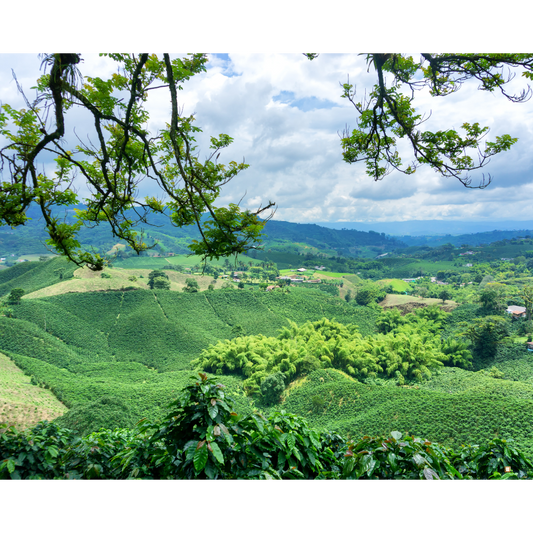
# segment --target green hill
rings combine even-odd
[[[335,370],[318,370],[309,375],[299,386],[287,391],[283,407],[286,411],[305,416],[313,427],[328,429],[353,438],[386,434],[395,430],[424,438],[454,447],[466,443],[483,444],[496,437],[514,440],[528,455],[533,456],[533,438],[530,432],[533,421],[533,385],[524,383],[495,379],[484,373],[475,373],[447,367],[429,381],[413,387],[401,387],[382,385],[368,385],[357,382]]]
[[[138,290],[124,292],[74,293],[37,299],[23,300],[13,308],[13,318],[0,317],[0,350],[5,353],[37,383],[50,388],[66,406],[85,405],[104,396],[112,396],[131,405],[131,418],[137,420],[144,416],[159,416],[161,407],[171,401],[191,373],[190,361],[212,342],[245,334],[273,335],[290,320],[299,323],[324,317],[333,318],[342,323],[359,323],[362,332],[373,333],[377,311],[362,307],[355,307],[321,292],[312,290],[292,293],[268,293],[256,291],[209,291],[191,294],[163,291]],[[240,379],[221,376],[222,381],[239,391]],[[239,392],[244,410],[249,408],[249,401]]]
[[[42,262],[37,262],[31,261],[20,263],[9,268],[0,271],[0,297],[7,295],[15,288],[19,288],[24,289],[26,293],[33,292],[70,278],[78,266],[62,257],[58,257],[53,259]]]
[[[142,417],[157,418],[191,376],[191,362],[204,349],[220,340],[246,335],[276,336],[289,319],[298,324],[328,318],[344,324],[357,324],[362,335],[373,335],[379,310],[354,305],[315,289],[295,290],[289,293],[236,290],[204,291],[192,294],[170,291],[146,290],[72,293],[23,300],[13,307],[13,318],[0,317],[0,352],[4,353],[31,378],[32,383],[49,389],[70,411],[59,422],[83,433],[98,429],[101,424],[130,425]],[[430,380],[397,387],[394,382],[375,378],[362,384],[336,370],[318,370],[288,386],[282,406],[285,410],[306,416],[312,425],[355,437],[390,433],[394,430],[410,433],[452,446],[462,443],[483,443],[495,437],[513,438],[522,449],[533,456],[533,441],[529,429],[533,423],[533,358],[523,347],[504,345],[492,361],[476,362],[477,373],[449,367],[435,373]],[[56,277],[54,260],[30,266],[22,264],[14,271],[19,276],[0,278],[3,286],[24,281],[29,291]],[[245,397],[241,377],[220,375],[216,378],[228,386],[238,401],[239,412],[249,413],[255,405],[267,410],[258,397]],[[450,315],[443,336],[452,335],[457,323],[479,313],[479,306],[461,306]],[[488,370],[495,364],[507,379],[494,379]],[[35,281],[28,275],[36,272]]]

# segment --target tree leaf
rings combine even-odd
[[[417,453],[413,455],[413,459],[417,465],[420,465],[426,462],[426,460],[419,454]]]
[[[215,420],[218,414],[218,407],[215,405],[209,405],[208,409],[209,415],[213,420]]]
[[[212,453],[215,457],[219,463],[224,464],[224,458],[221,450],[216,442],[211,442],[210,444]]]
[[[295,446],[295,438],[294,434],[290,433],[288,434],[287,435],[287,444],[289,448],[289,449],[293,450]]]
[[[193,462],[195,471],[199,473],[203,470],[207,462],[208,456],[208,450],[206,444],[205,446],[205,441],[200,441],[195,451],[193,458]]]
[[[430,468],[424,468],[423,473],[426,480],[439,479],[440,479],[436,472],[432,469]]]

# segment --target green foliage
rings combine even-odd
[[[462,335],[469,339],[473,347],[474,352],[479,356],[485,358],[492,357],[495,355],[499,342],[508,335],[508,326],[505,317],[489,315],[481,318],[476,318],[470,324],[464,323]]]
[[[82,437],[102,429],[133,428],[136,421],[132,416],[131,410],[127,402],[123,399],[108,395],[86,404],[75,405],[65,414],[54,421],[58,425],[71,430],[78,435]]]
[[[442,353],[447,357],[443,359],[448,366],[455,366],[467,369],[472,367],[471,358],[472,360],[472,355],[466,344],[455,338],[449,338],[444,340],[441,349]]]
[[[154,289],[166,290],[170,290],[170,282],[169,280],[164,278],[165,277],[155,277],[152,284]]]
[[[425,440],[407,435],[404,437],[399,431],[393,431],[389,438],[379,437],[373,438],[366,436],[357,442],[350,442],[346,451],[342,474],[342,479],[456,479],[464,478],[453,465],[453,458],[449,458],[449,451],[445,448]]]
[[[499,370],[498,369],[496,366],[494,366],[490,369],[489,374],[492,378],[498,379],[502,379],[504,377],[504,373]]]
[[[24,295],[25,293],[24,289],[17,288],[13,289],[12,289],[8,297],[8,303],[11,304],[18,304]]]
[[[328,429],[357,440],[366,435],[388,435],[392,430],[413,435],[424,435],[427,439],[450,447],[457,451],[462,443],[476,443],[482,446],[494,438],[513,439],[529,458],[533,458],[533,441],[529,427],[533,422],[533,382],[523,383],[493,378],[486,372],[472,372],[457,368],[442,368],[427,380],[400,388],[394,380],[376,380],[372,383],[359,383],[333,369],[318,370],[308,375],[304,383],[287,391],[283,406],[285,410],[306,417],[311,425],[320,429]],[[313,398],[317,396],[324,399],[325,403],[320,409],[314,408]],[[498,368],[503,369],[503,365],[498,362]]]
[[[329,477],[338,475],[339,448],[344,444],[340,436],[320,433],[309,429],[304,419],[282,412],[271,415],[268,419],[258,413],[243,417],[234,412],[231,398],[225,394],[224,387],[200,372],[200,380],[184,389],[179,399],[170,406],[171,411],[159,425],[145,424],[144,430],[149,439],[146,447],[140,449],[132,447],[116,457],[122,467],[121,476],[184,479],[293,479],[301,478],[308,479]],[[143,464],[145,476],[140,473],[139,463]],[[144,455],[145,461],[139,461],[139,452]]]
[[[431,376],[431,370],[444,364],[467,365],[470,354],[463,345],[447,345],[447,353],[442,352],[439,338],[435,336],[440,324],[413,314],[408,320],[390,311],[385,320],[396,317],[396,326],[384,334],[364,338],[355,326],[347,326],[325,319],[314,322],[308,322],[300,326],[290,321],[290,327],[284,327],[276,338],[259,335],[221,341],[205,350],[191,363],[200,369],[218,374],[235,374],[245,378],[243,384],[249,395],[258,392],[267,376],[280,371],[288,381],[317,368],[337,368],[360,380],[377,377],[421,380]],[[384,329],[389,322],[378,320],[377,325]]]
[[[406,323],[406,320],[402,316],[399,310],[395,308],[385,311],[377,318],[376,323],[376,328],[378,332],[386,334],[392,331],[402,324]]]
[[[278,371],[266,377],[261,384],[261,388],[260,389],[262,397],[267,405],[273,405],[279,403],[281,398],[281,395],[285,388],[285,382],[283,373]]]
[[[378,284],[368,284],[358,288],[357,293],[355,298],[356,302],[360,305],[368,305],[373,302],[377,302],[382,300],[386,297],[386,293]]]
[[[149,279],[148,284],[150,289],[159,288],[170,289],[170,284],[168,276],[164,271],[160,270],[154,270],[149,273],[148,277]],[[158,286],[156,288],[156,281]]]
[[[439,298],[442,299],[443,305],[445,302],[445,301],[451,298],[451,293],[449,290],[445,289],[444,289],[439,292]]]
[[[373,438],[366,436],[358,442],[349,442],[345,457],[342,474],[342,479],[424,479],[428,480],[443,479],[529,479],[533,474],[533,464],[520,450],[515,447],[513,442],[502,439],[495,439],[482,446],[476,445],[463,446],[458,453],[439,444],[393,431],[389,437],[377,437]]]
[[[194,293],[199,291],[199,287],[198,283],[195,279],[191,278],[187,278],[186,281],[186,286],[181,289],[185,292],[191,293]]]
[[[8,294],[13,288],[21,288],[27,294],[60,282],[67,279],[71,278],[73,273],[77,266],[63,258],[58,257],[45,262],[38,261],[21,263],[6,269],[0,270],[0,297]],[[62,274],[63,276],[61,280],[57,273],[57,269],[63,269]]]
[[[59,428],[57,425],[44,422],[34,427],[31,431],[24,433],[9,430],[0,434],[0,479],[54,479],[61,478],[63,473],[60,462],[72,440],[71,434],[68,430]]]
[[[504,65],[512,67],[524,67],[528,71],[532,70],[533,60],[529,54],[421,54],[421,62],[405,54],[382,54],[367,54],[368,65],[374,67],[378,81],[362,101],[356,101],[354,87],[349,83],[344,84],[342,97],[351,102],[359,114],[356,128],[341,139],[344,160],[349,163],[365,160],[368,174],[378,181],[394,169],[410,175],[421,165],[428,165],[441,175],[455,177],[466,186],[470,186],[469,172],[484,166],[493,155],[509,149],[517,140],[506,133],[481,146],[489,127],[482,127],[477,123],[462,125],[463,135],[452,129],[433,132],[419,126],[427,120],[413,107],[414,91],[429,88],[430,94],[444,96],[460,89],[463,82],[469,79],[476,79],[481,83],[480,88],[491,92],[498,88],[511,101],[523,101],[529,94],[525,91],[519,95],[508,95],[503,88],[514,76],[505,74]],[[408,165],[404,165],[399,154],[397,143],[401,139],[408,139],[416,158]],[[483,182],[478,186],[483,188],[491,182]]]
[[[268,418],[257,412],[244,417],[233,410],[234,404],[222,385],[200,372],[200,379],[186,386],[160,423],[140,420],[135,431],[120,429],[95,432],[80,438],[53,423],[43,423],[22,433],[9,429],[0,435],[0,479],[341,479],[530,479],[533,475],[533,464],[513,443],[503,439],[495,439],[481,446],[464,446],[457,452],[439,444],[393,431],[388,438],[366,436],[357,441],[346,441],[335,433],[312,430],[303,418],[282,411],[272,413]]]
[[[213,205],[220,194],[220,188],[249,165],[232,161],[225,165],[218,162],[220,151],[229,146],[234,139],[224,133],[210,139],[210,155],[204,163],[200,162],[195,136],[202,131],[193,124],[194,116],[180,117],[177,94],[184,82],[206,69],[207,54],[196,54],[170,60],[170,55],[144,54],[107,54],[117,65],[117,71],[107,79],[81,76],[81,58],[79,54],[47,54],[42,62],[49,71],[37,80],[35,102],[26,109],[16,110],[6,103],[0,107],[0,134],[3,138],[0,158],[10,172],[10,180],[3,182],[0,192],[0,224],[23,226],[29,219],[27,211],[31,203],[39,207],[47,234],[47,244],[80,266],[86,264],[93,270],[101,270],[109,261],[97,253],[84,250],[79,241],[79,232],[85,226],[108,224],[114,236],[125,241],[138,254],[148,248],[142,232],[135,231],[135,224],[146,222],[149,215],[165,215],[177,228],[195,224],[202,233],[201,242],[193,241],[189,248],[206,259],[241,253],[260,241],[260,232],[266,222],[258,216],[275,204],[270,204],[253,212],[241,210],[236,204],[223,209]],[[69,116],[66,112],[74,103],[92,115],[95,144],[76,145],[68,141]],[[149,131],[150,117],[147,106],[149,90],[167,90],[170,102],[169,121],[161,131]],[[84,200],[84,209],[76,209],[76,219],[67,221],[52,211],[54,207],[78,205],[83,201],[70,186],[75,171],[95,194]],[[149,176],[163,190],[168,200],[164,203],[155,197],[138,198],[140,183]],[[52,174],[39,170],[44,152],[52,156],[55,168]],[[202,221],[201,215],[209,211],[210,219]]]

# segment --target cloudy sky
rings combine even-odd
[[[210,136],[225,133],[234,138],[234,144],[223,152],[220,161],[245,161],[251,166],[223,189],[218,205],[241,201],[245,207],[254,208],[271,200],[277,204],[276,219],[297,222],[367,222],[434,219],[457,220],[533,219],[531,208],[533,192],[533,101],[515,105],[497,93],[489,94],[477,90],[477,83],[466,84],[456,94],[443,98],[433,98],[423,91],[417,94],[415,102],[420,112],[432,114],[425,127],[432,130],[458,128],[464,122],[475,122],[491,127],[487,141],[505,133],[520,139],[511,151],[495,156],[484,171],[493,177],[493,183],[485,190],[467,190],[453,178],[442,178],[423,166],[411,177],[395,172],[376,183],[366,175],[364,162],[350,165],[342,160],[339,134],[356,124],[356,113],[351,104],[342,98],[340,84],[350,79],[360,96],[376,82],[372,69],[368,73],[364,57],[354,54],[324,53],[311,63],[300,53],[243,52],[210,54],[207,71],[186,83],[179,96],[185,114],[195,113],[196,123],[204,132],[197,137],[202,156],[208,156],[207,144]],[[30,88],[40,73],[40,60],[37,53],[1,53],[0,58],[0,102],[23,106],[12,75],[12,69],[31,101],[33,93]],[[81,70],[85,76],[110,74],[116,69],[114,62],[86,52]],[[151,126],[155,131],[169,116],[168,96],[162,93],[151,100]],[[74,126],[78,135],[83,136],[91,124],[87,116],[73,115],[68,125],[72,139]],[[511,86],[518,92],[527,85],[518,74]],[[410,162],[412,154],[408,149],[402,153],[404,162]],[[472,172],[473,183],[477,183],[483,171]]]

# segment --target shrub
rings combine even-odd
[[[260,388],[262,397],[267,405],[273,405],[279,403],[281,398],[281,395],[285,388],[285,382],[284,375],[279,371],[266,377],[263,381]]]
[[[185,292],[192,293],[197,292],[199,291],[199,287],[198,283],[195,279],[191,278],[187,278],[186,281],[186,286],[181,289]]]

